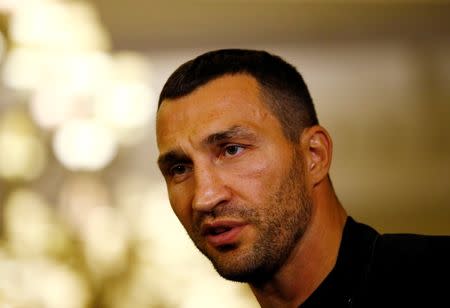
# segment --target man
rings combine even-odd
[[[227,279],[248,283],[262,307],[378,307],[413,304],[450,303],[444,291],[450,289],[448,282],[438,283],[436,278],[446,279],[449,273],[450,249],[450,238],[409,235],[380,235],[370,227],[356,222],[349,217],[337,198],[328,174],[332,155],[332,141],[327,131],[319,125],[313,103],[303,79],[295,68],[278,57],[262,51],[228,49],[209,52],[183,64],[170,77],[161,92],[157,117],[157,140],[160,153],[158,163],[168,188],[170,202],[175,213],[198,249],[209,258],[219,274]]]

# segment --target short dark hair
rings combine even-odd
[[[169,77],[162,90],[159,98],[158,109],[164,99],[176,99],[189,94],[201,86],[224,75],[247,74],[256,79],[260,87],[263,99],[270,109],[280,122],[284,133],[289,140],[296,143],[304,128],[319,124],[311,96],[302,77],[296,68],[279,57],[264,51],[236,49],[222,49],[205,53],[183,64]]]

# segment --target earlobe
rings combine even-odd
[[[305,156],[308,176],[313,186],[315,186],[327,177],[331,165],[332,149],[332,141],[330,136],[326,130],[318,125],[306,129],[302,135]]]

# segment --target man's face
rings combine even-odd
[[[250,282],[259,280],[271,275],[285,262],[303,234],[308,224],[311,210],[311,199],[307,191],[300,145],[289,142],[284,135],[279,122],[261,99],[256,80],[246,74],[228,75],[211,81],[188,95],[174,100],[167,100],[163,102],[158,113],[157,126],[157,137],[160,156],[158,162],[167,184],[170,202],[175,213],[200,251],[210,259],[218,272],[227,279]]]

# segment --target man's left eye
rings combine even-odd
[[[234,156],[242,152],[244,148],[244,147],[237,145],[228,145],[230,146],[226,146],[224,150],[224,155],[227,156]]]

